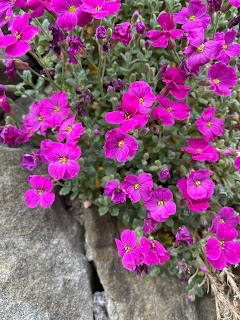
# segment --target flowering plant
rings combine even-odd
[[[29,114],[24,117],[22,123],[15,116],[16,103],[7,95],[12,86],[0,86],[0,106],[6,114],[6,124],[1,131],[1,143],[13,146],[30,142],[34,145],[33,153],[24,155],[22,165],[32,172],[40,162],[48,166],[48,175],[30,175],[29,179],[32,189],[25,192],[26,205],[33,208],[39,205],[46,208],[54,202],[55,196],[52,190],[57,185],[61,186],[60,194],[82,199],[85,206],[97,204],[100,216],[108,213],[121,219],[128,227],[116,241],[119,256],[126,270],[134,270],[139,277],[143,271],[151,274],[164,273],[166,269],[186,281],[189,299],[203,295],[203,284],[207,281],[215,294],[218,318],[225,312],[236,314],[236,306],[228,301],[232,298],[221,289],[226,301],[223,309],[215,285],[222,270],[234,282],[228,281],[234,300],[240,294],[236,289],[230,267],[240,262],[240,244],[238,238],[239,210],[240,164],[238,146],[239,136],[239,104],[240,90],[238,85],[240,45],[236,27],[240,22],[236,8],[240,7],[240,1],[210,1],[192,0],[184,7],[184,1],[126,0],[75,0],[63,1],[51,0],[9,1],[1,0],[0,17],[0,39],[0,48],[4,48],[6,59],[0,61],[6,68],[7,78],[15,78],[18,74],[22,81],[15,88],[15,94],[33,99]],[[27,53],[36,61],[34,69],[20,58]]]

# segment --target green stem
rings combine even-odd
[[[180,59],[178,54],[175,48],[173,48],[173,51],[177,59],[179,65],[181,63],[181,59]]]
[[[36,22],[43,32],[50,42],[52,39],[51,38],[44,29],[41,22],[38,18],[35,18],[35,20]]]
[[[86,58],[90,64],[94,67],[94,69],[98,71],[98,68],[94,63],[90,57],[86,54]]]
[[[103,84],[104,70],[102,70],[102,61],[103,63],[102,54],[102,45],[99,44],[98,46],[99,56],[98,73],[98,77],[100,88],[101,95],[102,99],[104,99]],[[102,74],[103,72],[103,76]]]

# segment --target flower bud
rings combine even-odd
[[[143,158],[144,160],[148,160],[149,158],[149,154],[148,153],[144,153]]]
[[[7,125],[15,125],[15,121],[11,116],[7,116],[5,119],[6,126]]]
[[[131,21],[133,25],[137,20],[139,16],[139,12],[137,11],[135,11],[132,16]]]
[[[133,38],[131,41],[130,39],[129,46],[132,50],[135,46],[135,42]]]
[[[104,26],[99,26],[96,30],[96,35],[97,39],[105,39],[107,37],[106,30]]]
[[[136,81],[136,74],[134,73],[132,74],[131,75],[129,79],[129,82],[130,84]]]
[[[211,83],[210,79],[206,78],[207,79],[203,79],[199,80],[198,85],[201,86],[207,86],[211,84]]]
[[[4,95],[5,91],[5,89],[6,89],[4,85],[0,84],[0,96]]]
[[[161,166],[161,162],[158,160],[156,160],[155,163],[158,167],[159,169]]]
[[[148,49],[149,49],[149,48],[151,44],[152,43],[148,40],[146,40],[145,43],[145,48]]]
[[[142,49],[145,48],[145,42],[142,38],[140,41],[140,46]]]
[[[150,169],[150,171],[158,171],[160,169],[156,166],[151,166]]]
[[[29,64],[25,62],[21,61],[23,60],[18,59],[14,59],[14,63],[16,68],[22,70],[28,70],[29,68]]]
[[[107,30],[106,36],[106,40],[104,41],[108,42],[111,38],[112,36],[112,30],[113,29],[109,28]]]
[[[150,77],[151,79],[155,78],[156,68],[152,67],[150,69]]]
[[[187,35],[185,32],[182,36],[181,43],[181,48],[184,49],[188,46],[188,40]]]

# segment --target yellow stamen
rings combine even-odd
[[[72,12],[76,12],[76,7],[73,5],[69,7],[69,12],[74,13]]]
[[[158,204],[159,206],[163,206],[165,203],[164,201],[159,201]]]
[[[61,163],[67,163],[68,162],[68,158],[64,157],[61,157],[60,160]]]
[[[139,185],[138,183],[134,185],[134,189],[137,190],[141,189],[140,188],[140,183]]]
[[[172,113],[172,108],[170,107],[169,106],[166,110],[170,113]]]
[[[204,44],[201,44],[197,49],[197,53],[202,53],[202,52],[204,48]]]
[[[216,79],[213,80],[213,82],[217,84],[220,83],[220,80],[216,78]]]
[[[60,113],[60,109],[57,105],[54,109],[54,110],[56,113]]]
[[[207,128],[210,128],[212,124],[213,123],[209,122],[207,124]]]
[[[131,120],[131,115],[128,114],[128,112],[125,116],[125,118],[129,120],[130,118]]]
[[[100,8],[98,4],[95,8],[96,11],[101,11],[101,6]]]
[[[224,223],[226,222],[222,219],[220,219],[220,223]]]
[[[4,16],[6,17],[3,19],[8,20],[10,19],[10,16]]]
[[[195,186],[197,186],[201,185],[201,181],[197,181],[193,184],[195,184]]]
[[[132,249],[128,246],[126,246],[125,249],[126,252],[130,252],[131,250]]]
[[[21,40],[22,36],[21,38],[21,35],[18,35],[20,34],[16,31],[14,36],[17,40]]]
[[[190,21],[193,21],[197,18],[193,15],[188,17]]]
[[[42,122],[44,119],[44,117],[43,116],[39,116],[38,119],[38,120]]]
[[[228,49],[228,47],[226,43],[225,45],[224,43],[223,48],[224,51]]]
[[[225,247],[225,245],[224,241],[219,241],[219,244],[222,249],[226,248]]]
[[[202,151],[200,150],[202,149],[198,148],[195,150],[200,153]]]
[[[72,130],[72,126],[70,125],[69,125],[66,130],[68,133]]]
[[[124,143],[124,141],[119,141],[118,143],[118,147],[121,148],[123,147]]]
[[[39,195],[44,194],[44,190],[40,189],[39,188],[38,193]]]
[[[144,99],[143,98],[139,98],[140,105],[141,104],[145,103],[144,102]]]
[[[119,189],[118,187],[116,190],[117,193],[120,193],[121,191],[120,187]]]

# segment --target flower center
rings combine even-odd
[[[200,153],[202,151],[200,150],[202,149],[198,148],[195,150]]]
[[[172,108],[170,107],[169,106],[166,110],[170,113],[172,113]]]
[[[219,244],[222,249],[226,248],[225,247],[225,245],[224,241],[219,241]]]
[[[10,16],[4,16],[6,17],[3,19],[8,20],[10,19]]]
[[[54,109],[54,110],[56,113],[60,113],[60,109],[57,105]]]
[[[159,201],[158,204],[159,206],[163,206],[165,203],[164,201]]]
[[[220,223],[224,223],[226,222],[222,219],[220,219]]]
[[[69,12],[72,12],[70,13],[75,12],[76,12],[76,7],[73,5],[69,7]]]
[[[26,130],[28,133],[32,133],[32,131],[28,129]]]
[[[42,122],[44,119],[44,117],[43,116],[39,116],[38,119],[38,120]]]
[[[204,48],[204,44],[201,44],[197,49],[198,54],[199,53],[203,53],[202,52]]]
[[[223,48],[224,51],[228,49],[228,47],[226,43],[225,45],[224,43]]]
[[[16,31],[14,36],[17,40],[21,40],[22,36],[21,38],[21,35],[18,35],[20,34]]]
[[[189,20],[192,21],[193,21],[197,18],[193,15],[191,16],[189,16]]]
[[[128,245],[127,247],[126,245],[125,250],[127,253],[131,251],[131,249]]]
[[[213,80],[213,82],[217,84],[220,83],[220,80],[216,78],[216,79]]]
[[[101,11],[101,8],[98,4],[95,8],[96,11]]]
[[[118,143],[118,147],[121,148],[123,147],[124,143],[124,141],[119,141]]]
[[[68,162],[68,158],[64,157],[61,157],[60,160],[61,163],[67,163]]]
[[[118,187],[115,191],[118,193],[122,192],[121,191],[120,187],[119,189]]]
[[[155,249],[156,247],[154,243],[152,243],[151,249]]]
[[[0,102],[3,102],[5,100],[1,99],[0,98]]]
[[[207,123],[207,128],[210,128],[212,125],[212,123],[210,122]]]
[[[197,186],[201,185],[201,181],[197,181],[193,184],[195,184],[195,186]]]
[[[145,103],[144,102],[144,99],[143,98],[139,98],[140,105],[141,104]]]
[[[140,188],[140,184],[138,183],[134,185],[134,189],[137,190],[141,189]]]
[[[44,194],[44,190],[40,189],[38,191],[39,196],[40,195]]]
[[[128,114],[128,112],[125,116],[125,118],[129,120],[130,118],[131,120],[131,115]]]
[[[69,125],[66,130],[68,133],[72,130],[72,126],[70,125]]]

